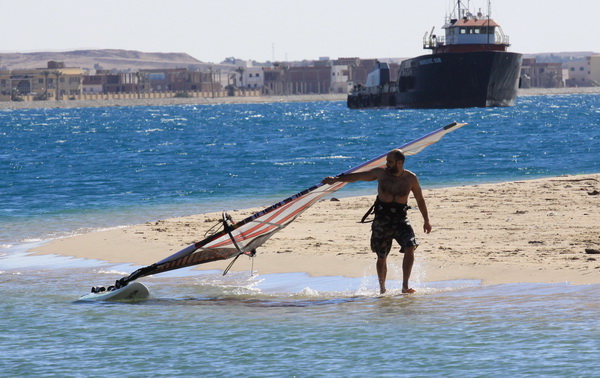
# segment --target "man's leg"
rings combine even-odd
[[[402,269],[403,267],[403,278],[402,293],[413,293],[416,291],[409,287],[409,281],[414,261],[414,252],[415,248],[416,247],[413,246],[405,248]]]
[[[386,261],[387,257],[382,257],[378,256],[376,265],[379,282],[380,288],[380,293],[383,294],[387,291],[385,285],[387,273],[387,265]]]

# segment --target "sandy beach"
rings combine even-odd
[[[113,99],[91,100],[29,101],[16,102],[10,101],[0,101],[0,109],[18,109],[41,108],[73,108],[96,107],[140,106],[163,106],[186,105],[208,105],[231,104],[262,103],[295,102],[338,101],[346,101],[347,95],[343,94],[315,94],[313,95],[266,96],[248,96],[226,97],[201,97],[179,98],[175,97],[167,98],[143,99]]]
[[[486,284],[519,283],[523,282],[588,284],[600,283],[600,173],[501,183],[430,189],[424,190],[433,228],[432,234],[423,234],[421,216],[413,200],[409,203],[413,208],[408,214],[421,244],[417,250],[413,279],[425,282],[462,279],[477,279]],[[275,235],[260,248],[254,262],[254,270],[261,274],[293,272],[306,272],[314,276],[337,276],[358,277],[375,275],[375,256],[369,249],[370,224],[357,223],[373,202],[375,196],[343,197],[343,190],[337,198],[321,200],[288,227]],[[35,253],[56,254],[102,260],[115,263],[151,264],[202,238],[205,232],[219,220],[220,212],[152,222],[54,240],[35,249]],[[402,256],[394,246],[389,259],[390,276],[400,271]],[[235,220],[241,220],[260,208],[228,211]],[[223,270],[231,261],[227,260],[202,265],[197,268]],[[250,258],[241,257],[232,270],[251,270]]]
[[[115,99],[93,100],[76,100],[42,101],[19,102],[7,101],[0,101],[0,109],[56,108],[110,107],[123,106],[161,106],[184,105],[206,105],[229,104],[258,103],[295,102],[336,101],[346,101],[348,95],[344,94],[313,94],[311,95],[267,96],[249,96],[205,98],[174,98],[138,99]],[[600,87],[569,87],[567,88],[537,88],[519,89],[518,96],[560,95],[577,94],[595,94],[600,93]]]

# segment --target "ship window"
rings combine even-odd
[[[473,30],[474,34],[480,34],[481,30],[478,28],[474,28]]]
[[[467,29],[465,28],[460,28],[460,34],[467,34]]]

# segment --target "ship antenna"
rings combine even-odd
[[[488,12],[487,10],[488,18],[488,25],[487,29],[488,41],[488,46],[490,43],[490,17],[492,17],[492,0],[488,0]]]

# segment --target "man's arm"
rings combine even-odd
[[[380,168],[375,168],[369,171],[346,174],[341,175],[333,177],[329,176],[323,179],[322,183],[331,185],[337,182],[346,182],[351,183],[349,182],[364,181],[373,181],[377,179]]]
[[[412,191],[418,206],[420,212],[421,212],[424,222],[423,229],[425,233],[430,233],[432,228],[429,219],[428,212],[426,204],[418,178],[415,177],[415,182],[412,187]]]

